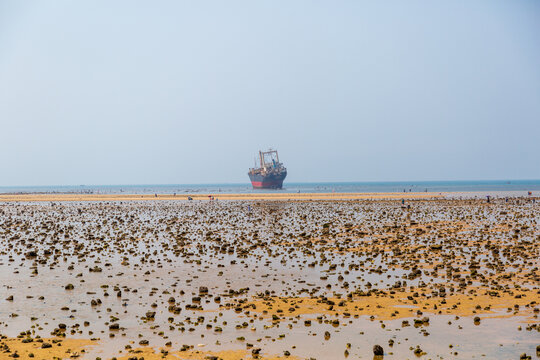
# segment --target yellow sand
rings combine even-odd
[[[8,358],[11,359],[10,355],[16,353],[19,355],[18,359],[49,360],[57,358],[61,359],[78,357],[83,349],[88,346],[97,344],[96,342],[84,339],[43,339],[43,342],[34,341],[29,343],[23,343],[21,338],[9,338],[0,340],[0,346],[8,345],[10,353],[0,352],[0,359]],[[52,345],[52,347],[43,349],[41,347],[43,343],[48,343]],[[28,355],[34,354],[33,358]]]
[[[29,343],[23,343],[21,338],[8,338],[0,340],[0,346],[8,345],[10,352],[6,352],[0,351],[0,359],[11,359],[10,355],[16,353],[19,355],[18,359],[44,360],[78,358],[83,355],[85,346],[98,345],[98,342],[82,339],[43,339],[43,342],[34,341]],[[202,360],[206,360],[209,355],[216,356],[220,359],[225,360],[235,360],[251,358],[251,350],[228,350],[213,352],[193,349],[189,351],[181,351],[168,348],[157,350],[150,347],[145,347],[132,350],[126,355],[117,356],[117,360],[126,360],[135,356],[138,358],[142,357],[146,360],[169,359]],[[262,360],[276,360],[286,358],[279,356],[267,356],[261,353],[259,359]],[[42,343],[50,343],[52,347],[44,349],[41,348]],[[289,355],[287,359],[294,360],[298,358]],[[35,357],[30,357],[31,353]]]
[[[511,312],[505,313],[509,316],[514,316],[514,305],[520,305],[517,314],[524,315],[531,315],[534,307],[538,306],[539,296],[533,291],[520,291],[521,298],[515,298],[516,294],[500,293],[497,297],[491,296],[484,290],[478,289],[478,294],[457,294],[449,295],[445,298],[436,297],[430,298],[420,296],[407,299],[414,293],[402,292],[380,296],[368,296],[355,298],[351,300],[334,298],[328,299],[336,303],[331,307],[326,303],[321,302],[316,298],[284,298],[274,297],[263,299],[257,299],[243,305],[247,305],[245,310],[268,316],[276,315],[286,318],[298,315],[315,314],[362,316],[373,316],[378,319],[385,320],[403,318],[416,316],[418,310],[425,314],[439,314],[463,316],[469,316],[485,314],[492,314],[496,311],[512,308]],[[338,305],[341,300],[345,300],[344,306]],[[525,307],[525,305],[537,302],[531,307]]]
[[[209,195],[220,200],[366,200],[370,199],[374,200],[391,199],[425,199],[443,197],[444,193],[434,193],[430,192],[412,193],[407,193],[264,193],[234,194],[230,193],[198,194],[183,194],[174,196],[169,194],[159,194],[156,196],[152,194],[4,194],[0,195],[0,202],[10,202],[63,201],[126,201],[149,200],[187,200],[189,196],[194,200],[204,200],[209,201]]]
[[[197,350],[185,351],[176,351],[172,349],[164,349],[157,351],[152,348],[146,347],[144,348],[134,349],[127,355],[121,357],[117,357],[118,360],[126,360],[133,356],[142,357],[146,360],[171,359],[194,360],[204,360],[208,359],[208,356],[216,356],[220,359],[225,360],[233,360],[250,359],[252,358],[251,351],[245,350],[227,350],[214,352],[210,351]],[[284,357],[278,356],[266,356],[261,353],[258,359],[263,360],[273,360],[284,359],[295,360],[299,358],[293,356]]]

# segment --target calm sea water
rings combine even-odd
[[[91,185],[69,186],[44,186],[22,187],[0,187],[0,193],[78,193],[111,194],[150,194],[157,193],[161,194],[204,193],[273,193],[277,192],[290,193],[308,193],[331,192],[341,193],[350,192],[421,192],[425,191],[430,192],[524,192],[533,191],[535,194],[540,191],[540,180],[502,180],[498,181],[424,181],[402,182],[347,182],[325,183],[284,183],[284,188],[280,190],[254,190],[249,183],[237,184],[195,184],[173,185]]]

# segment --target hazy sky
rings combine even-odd
[[[300,1],[36,1],[0,0],[0,185],[161,184],[248,182],[247,171],[259,149],[276,147],[289,172],[288,181],[372,181],[486,179],[540,179],[540,1]]]

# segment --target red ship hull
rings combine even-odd
[[[249,175],[253,188],[260,189],[281,189],[285,178],[288,173],[285,171],[278,174],[270,174],[265,176],[258,174],[254,174],[250,173]]]
[[[282,181],[267,181],[263,182],[259,181],[252,181],[251,183],[254,189],[255,188],[268,188],[273,189],[271,188],[277,189],[282,188]]]

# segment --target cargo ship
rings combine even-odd
[[[259,167],[251,168],[248,173],[252,185],[254,189],[281,189],[285,178],[287,174],[287,169],[279,162],[279,158],[277,150],[270,150],[265,152],[259,151]]]

